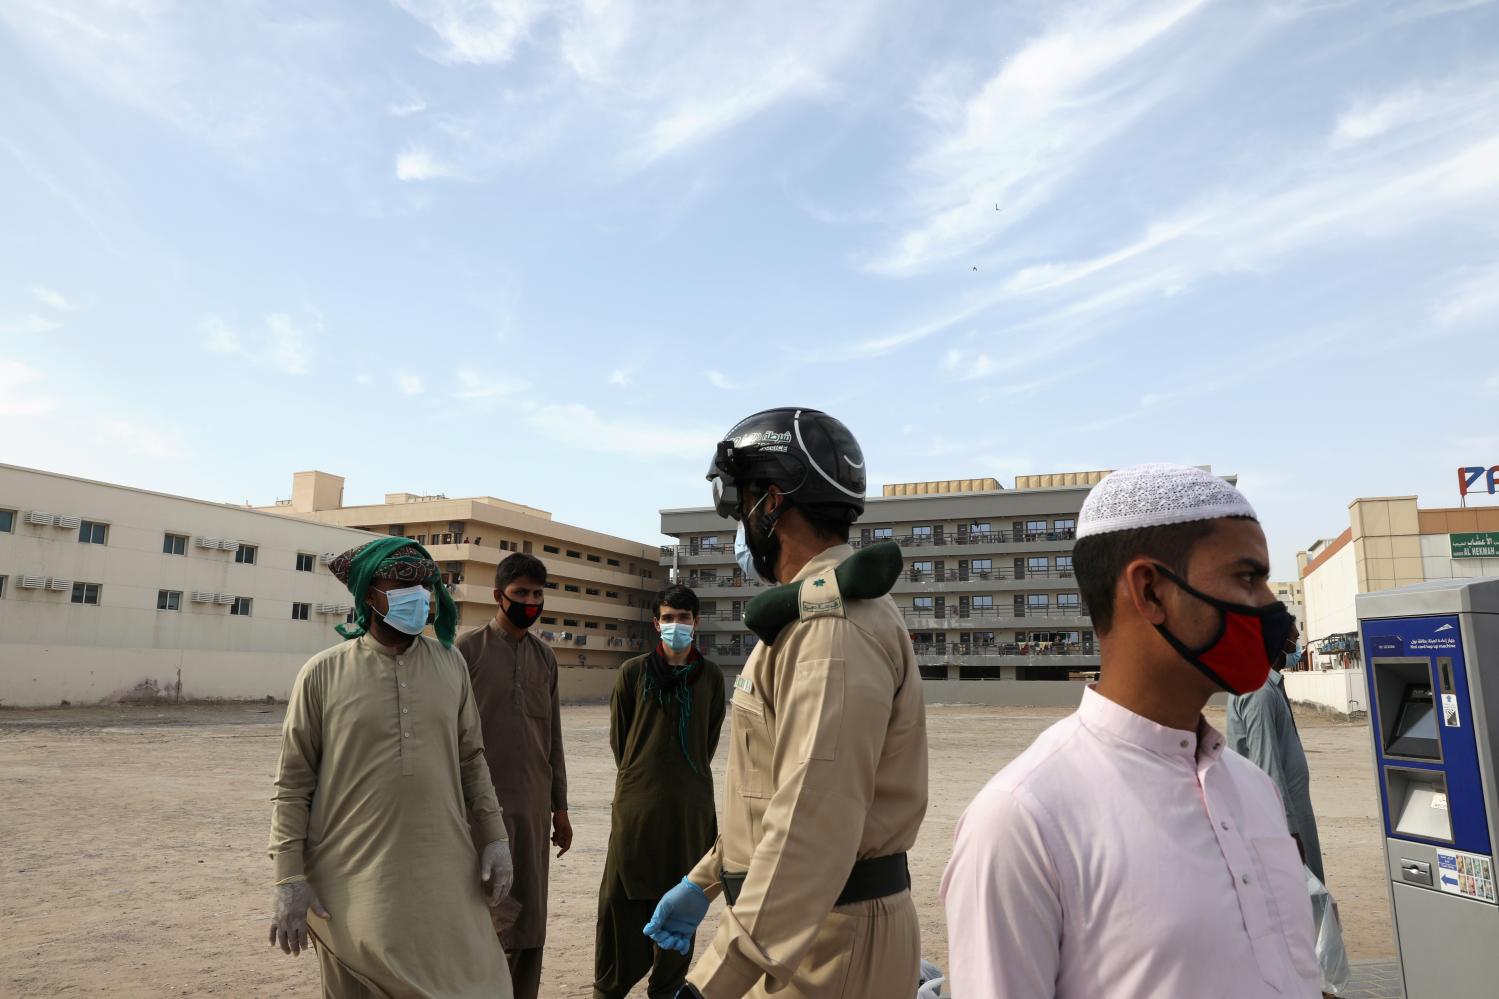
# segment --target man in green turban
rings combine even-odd
[[[464,658],[452,646],[456,620],[455,606],[426,550],[403,537],[381,538],[338,557],[330,567],[356,601],[353,622],[337,629],[347,640],[315,656],[302,668],[293,687],[283,728],[269,849],[276,881],[270,942],[293,955],[315,942],[325,996],[337,998],[409,995],[462,999],[510,999],[512,992],[507,964],[484,905],[497,905],[511,888],[513,871],[504,823],[485,760],[479,718]],[[470,834],[470,816],[485,846],[476,852]],[[436,640],[421,634],[434,616],[434,599]]]

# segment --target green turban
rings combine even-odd
[[[354,623],[336,625],[336,631],[346,639],[359,637],[368,631],[370,610],[364,595],[375,580],[388,579],[415,585],[430,584],[433,588],[438,608],[435,626],[436,635],[444,647],[451,647],[456,633],[457,607],[441,578],[439,567],[422,546],[405,537],[393,536],[378,539],[339,555],[330,565],[330,569],[339,580],[345,584],[356,601]]]

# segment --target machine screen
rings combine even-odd
[[[1406,689],[1398,713],[1393,739],[1389,742],[1388,753],[1404,757],[1435,760],[1440,759],[1440,746],[1436,710],[1430,686],[1410,685]]]

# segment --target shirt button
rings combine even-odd
[[[1248,875],[1241,876],[1241,881],[1244,885],[1248,885],[1250,883],[1250,879]]]
[[[1182,740],[1180,743],[1181,748],[1185,749],[1189,747],[1189,740]]]
[[[407,687],[407,683],[403,681],[399,683],[401,688],[405,688]]]
[[[1226,821],[1221,822],[1221,826],[1224,830],[1228,830],[1230,827],[1230,823]]]
[[[402,708],[402,713],[404,714],[409,713],[409,708],[405,707]]]
[[[406,738],[410,738],[411,734],[408,730],[404,732],[404,737]]]

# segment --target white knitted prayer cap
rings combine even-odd
[[[1229,517],[1257,518],[1252,507],[1235,486],[1203,469],[1171,463],[1148,463],[1113,471],[1092,488],[1082,504],[1076,534],[1078,539],[1112,532]]]

